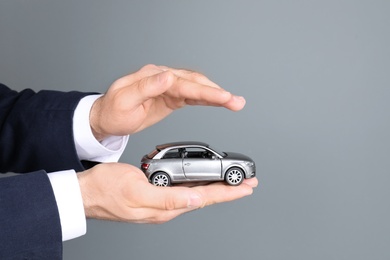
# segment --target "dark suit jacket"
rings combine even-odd
[[[87,93],[71,92],[41,91],[37,93],[31,90],[25,90],[18,93],[0,84],[0,172],[16,172],[21,173],[34,172],[12,177],[0,178],[0,259],[48,259],[53,260],[62,258],[62,235],[58,211],[54,196],[48,177],[43,169],[49,172],[70,169],[80,171],[84,169],[77,156],[74,145],[72,125],[74,111],[79,101]]]

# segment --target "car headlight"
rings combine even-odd
[[[249,167],[253,167],[255,165],[254,162],[246,162],[246,165]]]

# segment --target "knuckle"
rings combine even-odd
[[[191,74],[194,79],[203,79],[206,77],[204,75],[198,72],[194,71],[193,70]]]
[[[196,71],[190,70],[182,70],[187,77],[195,81],[197,81],[202,80],[206,78],[202,73]]]
[[[168,197],[165,201],[164,208],[166,211],[170,211],[176,209],[176,205],[175,201],[172,197]]]
[[[169,84],[173,84],[173,83],[175,80],[176,82],[178,77],[171,71],[167,70],[166,72],[165,70],[166,81],[169,82],[171,83]]]
[[[154,64],[148,64],[144,66],[139,70],[154,70],[158,69],[158,66]]]
[[[136,87],[137,91],[140,93],[144,93],[146,88],[148,84],[148,78],[145,78],[137,82]]]
[[[112,86],[112,90],[120,88],[127,85],[128,83],[128,81],[126,77],[122,77],[122,78],[117,79],[113,82],[111,86]]]

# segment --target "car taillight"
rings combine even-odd
[[[142,169],[146,171],[149,167],[149,164],[145,163],[144,162],[141,166]]]

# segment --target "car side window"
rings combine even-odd
[[[162,158],[163,159],[177,159],[181,158],[181,153],[180,155],[179,149],[172,149],[168,151],[167,151]]]
[[[186,158],[193,159],[204,159],[209,158],[209,160],[212,156],[211,153],[207,150],[203,148],[195,147],[188,147],[190,148],[186,148],[187,155]]]

